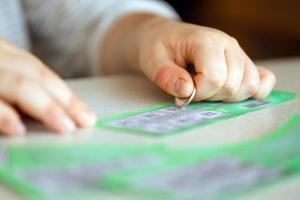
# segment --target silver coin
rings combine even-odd
[[[191,97],[185,98],[175,97],[175,104],[176,106],[181,108],[185,107],[190,104],[193,100],[195,96],[196,92],[196,89],[194,85],[192,93],[190,96]]]

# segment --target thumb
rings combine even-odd
[[[193,90],[194,85],[191,76],[187,71],[187,70],[179,66],[175,63],[170,61],[169,64],[163,66],[158,68],[154,73],[152,77],[154,77],[154,82],[162,89],[168,93],[174,96],[181,97],[189,97],[191,94]]]

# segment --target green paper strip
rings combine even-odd
[[[258,100],[251,99],[243,102],[237,103],[208,102],[192,103],[188,107],[183,109],[174,107],[174,103],[165,103],[143,108],[130,112],[121,113],[100,119],[97,124],[98,127],[110,129],[112,130],[130,133],[141,134],[148,136],[165,136],[174,134],[197,128],[223,120],[229,119],[238,116],[251,112],[269,107],[291,100],[297,96],[293,93],[276,91],[273,91],[266,99]]]
[[[290,178],[300,177],[300,115],[292,118],[285,126],[274,133],[252,141],[237,144],[224,147],[172,149],[173,153],[172,158],[181,162],[170,162],[163,167],[140,171],[129,173],[124,173],[120,172],[112,175],[109,180],[108,185],[112,188],[118,189],[121,191],[130,191],[142,197],[147,196],[154,199],[167,200],[178,200],[182,199],[193,200],[199,199],[212,200],[225,200],[238,199],[257,191],[266,189]]]

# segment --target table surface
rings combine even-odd
[[[19,143],[47,143],[51,142],[56,143],[82,143],[94,141],[101,143],[164,143],[168,145],[193,145],[198,146],[217,145],[231,143],[243,140],[248,140],[272,132],[287,121],[289,117],[295,113],[299,113],[300,109],[299,99],[297,97],[296,100],[280,105],[251,113],[181,134],[163,138],[155,138],[123,133],[113,133],[107,130],[97,129],[89,129],[76,131],[71,135],[61,137],[55,135],[40,125],[29,122],[30,132],[26,137],[13,139],[0,138],[0,144]],[[95,110],[99,117],[103,117],[113,114],[131,110],[167,101],[173,101],[173,98],[164,93],[153,84],[141,75],[124,74],[103,77],[68,80],[68,84]],[[299,79],[300,69],[300,58],[289,58],[285,59],[280,59],[260,61],[258,63],[272,70],[276,74],[277,80],[276,89],[294,92],[300,95],[300,83]],[[297,199],[300,194],[300,177],[289,180],[277,186],[271,188],[251,195],[248,199],[285,199],[287,194],[290,199]],[[23,199],[5,186],[0,184],[0,193],[2,198],[8,200]],[[117,199],[117,197],[113,197],[108,195],[105,199]],[[230,137],[227,136],[230,132]]]

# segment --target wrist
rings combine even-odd
[[[101,57],[102,57],[102,65],[104,65],[105,69],[104,71],[108,73],[118,72],[133,71],[140,71],[140,51],[143,47],[143,45],[148,39],[155,34],[152,33],[156,31],[158,26],[168,20],[168,19],[148,13],[135,13],[123,17],[116,22],[109,31],[102,47],[103,49]]]

